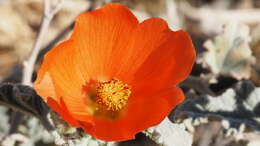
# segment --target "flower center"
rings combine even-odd
[[[118,111],[124,108],[127,103],[129,97],[131,93],[130,87],[126,84],[121,81],[116,79],[112,79],[112,80],[106,82],[100,83],[97,84],[96,93],[96,103],[97,103],[102,106],[107,110],[112,111]]]

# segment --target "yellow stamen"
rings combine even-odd
[[[128,99],[131,93],[130,87],[126,84],[121,81],[116,79],[113,79],[107,82],[99,83],[97,84],[96,93],[96,103],[102,106],[107,110],[112,111],[118,111],[124,108],[126,105],[128,101]]]

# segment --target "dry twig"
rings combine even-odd
[[[41,24],[40,30],[31,53],[28,59],[24,61],[23,66],[24,66],[23,71],[23,73],[22,84],[31,86],[32,82],[31,84],[32,75],[34,70],[34,66],[37,58],[37,56],[42,46],[42,43],[45,35],[48,30],[50,23],[51,22],[53,17],[59,10],[60,9],[63,2],[63,0],[59,0],[59,2],[55,4],[54,8],[51,0],[43,0],[43,3],[44,9]]]

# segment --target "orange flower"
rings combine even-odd
[[[175,85],[186,78],[190,72],[195,59],[195,50],[188,34],[183,31],[171,31],[164,20],[157,18],[148,19],[143,22],[139,23],[137,19],[126,7],[119,4],[108,4],[97,10],[90,12],[86,12],[77,17],[74,31],[70,39],[60,44],[47,53],[43,63],[39,71],[35,86],[36,91],[47,103],[50,107],[72,126],[81,127],[86,132],[99,139],[109,141],[117,141],[133,139],[135,134],[143,130],[160,123],[169,113],[175,106],[183,101],[184,97],[183,92]]]

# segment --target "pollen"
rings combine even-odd
[[[129,86],[121,81],[116,79],[112,79],[112,80],[105,82],[98,83],[96,90],[96,103],[105,108],[106,110],[111,111],[119,111],[123,109],[126,105],[128,101],[129,95],[130,97],[131,91],[130,86]]]

